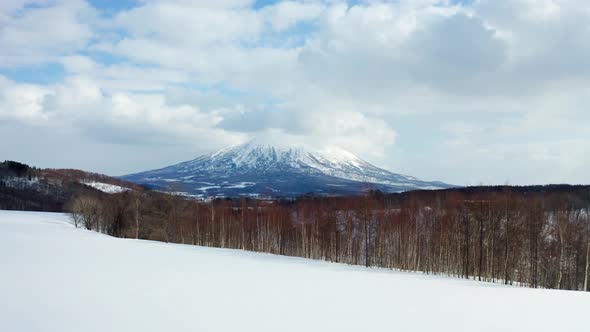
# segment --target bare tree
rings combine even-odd
[[[84,219],[83,212],[83,203],[81,197],[75,197],[69,204],[69,210],[71,214],[71,218],[73,222],[75,227],[77,228],[82,224]]]
[[[100,231],[101,205],[99,199],[95,197],[86,195],[80,195],[82,196],[77,196],[70,202],[70,206],[72,217],[71,217],[74,222],[76,228],[80,225],[80,224],[89,230],[96,229],[94,230]]]
[[[586,259],[585,270],[584,283],[583,290],[585,291],[589,291],[589,282],[590,260],[590,217],[588,213],[589,209],[587,207],[585,216],[587,231],[587,238]]]
[[[135,239],[139,239],[140,230],[141,218],[141,213],[142,201],[143,201],[142,197],[142,193],[138,191],[133,191],[131,195],[132,202],[133,206],[133,215],[135,223]]]

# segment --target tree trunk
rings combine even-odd
[[[365,266],[368,267],[369,267],[370,263],[369,254],[369,229],[367,220],[365,219],[364,223],[365,233]]]
[[[478,281],[481,281],[482,272],[483,258],[483,237],[484,233],[483,228],[483,217],[484,216],[480,215],[479,232],[479,260],[478,277]]]
[[[564,259],[564,231],[563,226],[559,219],[559,215],[557,214],[556,213],[558,226],[559,243],[560,247],[559,266],[559,271],[558,278],[556,286],[557,289],[561,289],[562,284]]]
[[[506,228],[505,233],[505,247],[504,268],[504,284],[508,284],[508,280],[509,276],[508,270],[509,250],[510,222],[507,203],[506,202],[505,217]]]
[[[585,276],[584,283],[584,291],[589,291],[589,286],[588,284],[589,280],[590,260],[590,230],[588,236],[588,237],[586,257]],[[590,222],[589,224],[589,229],[590,227]]]
[[[139,204],[140,206],[139,198],[136,197],[135,200],[135,215],[136,233],[136,239],[139,239],[139,231],[140,227],[139,214]]]

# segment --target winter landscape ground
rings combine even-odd
[[[587,313],[590,306],[590,293],[521,288],[405,272],[365,268],[240,251],[116,238],[90,231],[74,228],[67,214],[0,211],[0,331],[340,331],[588,331]]]

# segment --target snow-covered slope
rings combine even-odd
[[[130,190],[129,188],[123,187],[116,185],[105,183],[94,181],[82,181],[81,183],[96,189],[103,192],[111,194],[114,193],[119,193]]]
[[[0,330],[5,331],[58,331],[62,332],[85,331],[176,331],[248,331],[264,332],[339,331],[386,331],[521,332],[588,331],[587,311],[590,306],[590,293],[565,291],[527,289],[411,273],[365,268],[240,251],[114,238],[73,227],[63,214],[0,211]]]
[[[346,151],[339,149],[316,151],[307,150],[300,147],[283,147],[251,141],[245,144],[231,147],[209,154],[201,156],[193,160],[161,169],[123,176],[124,179],[159,189],[168,190],[206,196],[235,196],[239,195],[260,196],[295,196],[308,193],[323,194],[356,194],[368,189],[377,189],[387,192],[396,192],[417,189],[436,189],[450,187],[442,182],[425,182],[412,177],[393,173],[375,166]]]

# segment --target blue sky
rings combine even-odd
[[[96,8],[100,10],[107,15],[119,12],[124,10],[128,10],[141,5],[144,1],[122,0],[93,0],[88,3]]]
[[[20,143],[0,145],[2,158],[19,160],[43,167],[74,167],[116,175],[163,166],[263,135],[283,143],[302,143],[314,148],[340,146],[379,166],[428,180],[438,180],[459,184],[589,183],[590,135],[585,127],[590,120],[586,107],[590,101],[590,4],[581,0],[553,1],[445,1],[441,0],[355,1],[254,1],[244,0],[190,1],[8,0],[0,4],[0,96],[0,140]]]

